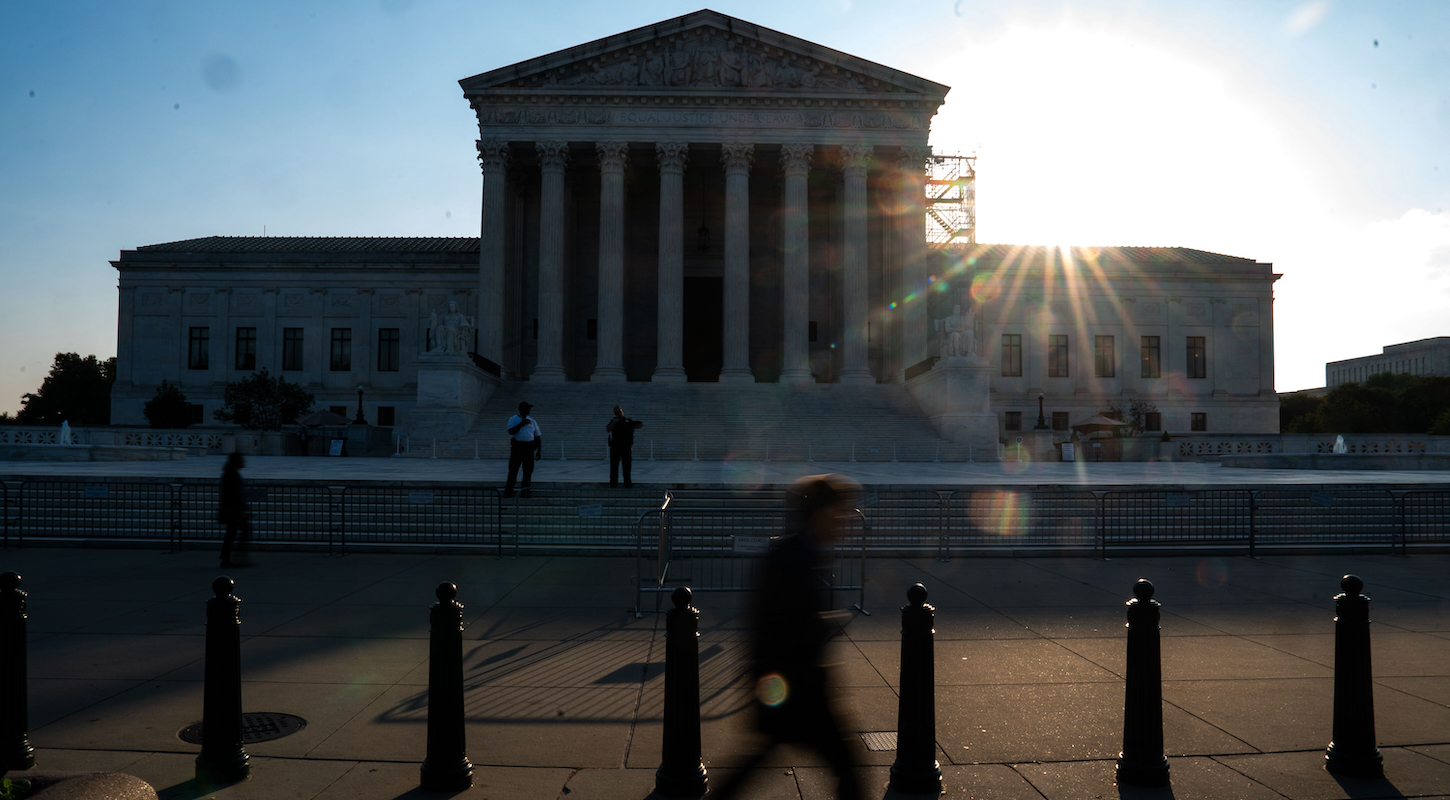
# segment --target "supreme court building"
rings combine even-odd
[[[163,379],[180,385],[209,421],[225,384],[263,368],[306,386],[323,406],[349,406],[364,386],[369,421],[460,437],[499,384],[574,382],[687,382],[890,385],[913,396],[942,437],[996,441],[1035,416],[1039,392],[1075,422],[1109,403],[1143,399],[1160,407],[1165,429],[1247,433],[1278,432],[1273,376],[1272,267],[1257,261],[1180,248],[1057,248],[928,244],[925,229],[930,123],[950,87],[711,11],[702,11],[463,79],[460,86],[478,119],[483,214],[478,239],[212,237],[142,247],[121,253],[118,376],[113,392],[113,423],[142,424],[141,407]],[[466,355],[441,346],[462,334],[474,343]],[[958,411],[970,417],[971,431],[942,422]]]

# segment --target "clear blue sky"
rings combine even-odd
[[[1450,2],[1113,2],[804,0],[798,3],[725,2],[714,9],[953,86],[933,129],[938,151],[979,153],[980,242],[1179,245],[1250,257],[1275,264],[1279,390],[1321,386],[1324,361],[1376,353],[1382,345],[1450,332]],[[124,248],[207,235],[304,235],[477,236],[481,184],[472,146],[477,130],[457,79],[700,8],[659,2],[548,4],[379,0],[366,2],[10,2],[0,8],[0,411],[17,411],[21,393],[37,389],[56,351],[115,354],[116,274],[108,263]]]

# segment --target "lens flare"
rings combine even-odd
[[[989,303],[997,300],[1001,293],[1002,289],[1000,282],[991,279],[988,275],[978,274],[973,276],[969,290],[971,296],[975,302]]]
[[[1029,525],[1029,511],[1022,494],[1006,491],[983,491],[972,494],[968,507],[977,524],[983,531],[1002,537],[1017,536],[1025,533]],[[1003,462],[1004,466],[1015,462]]]
[[[1215,588],[1223,585],[1228,580],[1228,570],[1227,565],[1222,559],[1213,558],[1200,561],[1196,568],[1196,578],[1199,584],[1206,588]]]
[[[756,687],[756,695],[758,700],[765,705],[773,707],[779,706],[787,700],[789,693],[789,687],[787,682],[780,674],[772,673],[763,676],[758,679]]]

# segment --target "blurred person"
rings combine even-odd
[[[851,510],[850,495],[861,490],[860,484],[845,475],[827,474],[800,478],[787,495],[789,514],[786,533],[763,561],[761,586],[753,613],[754,631],[753,667],[758,731],[768,737],[768,742],[742,764],[712,796],[722,799],[740,796],[753,770],[779,745],[791,743],[812,747],[829,762],[838,780],[836,797],[842,800],[865,800],[841,717],[825,697],[828,676],[823,657],[832,627],[823,617],[829,606],[822,592],[821,573],[831,569],[834,545],[841,534],[840,517]]]
[[[234,452],[228,455],[220,481],[220,497],[218,511],[218,521],[227,527],[222,548],[220,567],[233,568],[248,565],[232,561],[234,545],[243,550],[251,535],[250,516],[245,496],[244,483],[239,471],[246,467],[243,454]]]

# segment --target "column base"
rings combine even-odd
[[[590,382],[623,382],[627,381],[627,375],[622,367],[597,367],[590,378]]]
[[[563,382],[567,380],[566,374],[562,366],[537,366],[530,375],[528,381],[551,382]]]
[[[756,382],[752,372],[749,368],[726,368],[721,371],[719,382]]]
[[[854,370],[843,370],[839,378],[838,382],[842,384],[851,385],[860,385],[875,384],[877,381],[870,371],[865,369],[856,369]]]
[[[785,369],[780,373],[779,382],[784,383],[797,384],[814,383],[815,379],[808,368],[796,368],[794,369]]]
[[[651,378],[651,382],[687,382],[687,375],[684,369],[680,367],[657,367]]]

